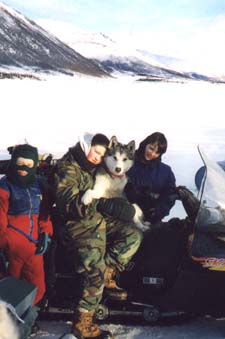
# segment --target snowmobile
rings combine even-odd
[[[155,224],[150,231],[145,232],[143,241],[138,251],[123,273],[118,277],[119,285],[128,291],[128,299],[124,301],[110,301],[104,296],[96,314],[98,320],[107,320],[114,316],[139,316],[147,322],[152,323],[164,318],[186,314],[209,315],[215,317],[223,317],[225,313],[225,213],[225,173],[220,166],[212,161],[205,155],[203,150],[199,146],[199,152],[205,167],[205,171],[197,197],[185,187],[177,187],[178,198],[182,202],[187,215],[185,219],[174,218],[168,221]],[[72,314],[76,303],[76,298],[79,298],[79,277],[72,272],[63,247],[57,239],[52,240],[52,245],[47,254],[46,260],[47,284],[47,292],[43,303],[42,312],[43,316],[62,314],[67,315]]]
[[[199,152],[205,168],[197,198],[187,187],[177,187],[178,198],[182,202],[187,215],[185,219],[174,218],[166,222],[161,222],[153,225],[151,230],[144,233],[144,239],[138,251],[118,278],[119,285],[128,291],[128,299],[124,301],[110,301],[103,295],[102,303],[98,306],[97,319],[102,320],[110,319],[114,316],[137,316],[152,324],[165,318],[189,314],[208,315],[216,317],[225,317],[225,243],[225,173],[220,166],[209,159],[199,147]],[[45,263],[47,292],[42,301],[41,312],[41,317],[71,317],[80,293],[80,277],[72,271],[67,255],[66,250],[60,242],[56,226],[56,231],[50,247],[45,255]],[[51,156],[47,160],[40,162],[39,175],[49,176],[56,165]],[[57,225],[57,214],[54,204],[52,210],[52,222]],[[6,164],[0,172],[4,173]]]

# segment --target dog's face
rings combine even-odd
[[[130,168],[133,164],[134,160],[135,148],[135,141],[133,140],[129,142],[129,143],[125,145],[118,142],[117,137],[113,136],[110,141],[109,145],[104,158],[104,161],[106,165],[110,172],[111,173],[116,176],[123,176]]]

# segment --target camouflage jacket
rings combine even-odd
[[[77,145],[70,149],[57,164],[57,170],[55,176],[55,193],[56,205],[60,215],[65,221],[71,220],[72,221],[78,221],[82,219],[95,219],[99,220],[103,216],[97,212],[96,208],[98,201],[95,201],[87,206],[86,206],[81,203],[81,199],[85,191],[90,188],[93,188],[94,180],[94,168],[88,170],[83,168],[82,164],[80,164],[77,160],[80,154],[81,148],[78,153],[76,149],[80,147],[77,143]]]

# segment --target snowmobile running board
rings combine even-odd
[[[143,307],[143,316],[146,321],[151,322],[153,321],[154,322],[160,319],[163,319],[172,317],[181,316],[186,314],[186,312],[182,311],[174,311],[160,312],[157,308],[152,305],[143,303],[136,302],[132,302],[133,305],[138,305]]]
[[[96,316],[97,320],[103,321],[107,319],[112,316],[113,317],[118,317],[122,316],[129,317],[138,317],[143,318],[146,322],[150,323],[154,323],[160,320],[168,318],[173,317],[181,316],[187,313],[183,311],[176,311],[160,312],[157,308],[152,305],[138,302],[132,302],[122,305],[116,303],[112,305],[99,304],[97,309]],[[44,316],[57,314],[72,315],[74,312],[72,308],[49,307],[41,311],[42,315]]]
[[[49,307],[46,309],[41,310],[41,314],[45,315],[46,313],[46,315],[51,314],[73,314],[74,312],[74,310],[70,308],[65,308],[53,307]]]
[[[180,311],[176,311],[160,312],[157,308],[152,305],[138,302],[131,302],[123,305],[119,304],[106,305],[104,304],[99,304],[96,314],[96,318],[99,320],[105,320],[111,316],[134,316],[143,318],[146,322],[151,323],[155,323],[159,320],[165,319],[167,318],[181,316],[186,314],[186,312]]]

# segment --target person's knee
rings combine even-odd
[[[79,273],[84,272],[89,272],[94,270],[97,268],[104,266],[104,250],[97,246],[96,247],[88,248],[89,247],[81,248],[79,250],[79,263],[77,266],[77,270]]]

